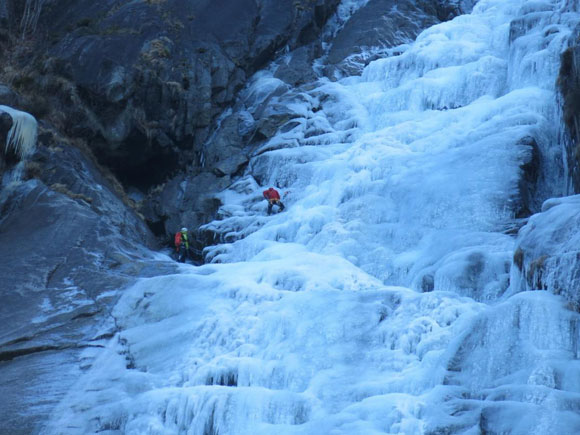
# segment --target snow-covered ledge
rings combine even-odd
[[[35,149],[37,140],[38,128],[36,119],[30,114],[26,112],[20,111],[8,106],[0,105],[0,112],[8,113],[12,118],[13,124],[8,133],[6,139],[6,146],[5,151],[8,152],[12,150],[22,159],[31,154]]]

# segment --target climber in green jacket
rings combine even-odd
[[[175,246],[178,257],[178,262],[186,263],[185,262],[189,255],[189,243],[188,228],[184,227],[175,234],[174,241]]]

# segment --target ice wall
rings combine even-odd
[[[542,159],[531,208],[536,212],[543,200],[566,192],[555,82],[560,55],[580,17],[559,1],[520,1],[479,0],[472,13],[428,29],[401,54],[371,63],[361,76],[336,82],[321,80],[315,87],[272,96],[279,83],[265,71],[257,76],[239,103],[254,116],[264,102],[285,107],[291,119],[276,136],[256,149],[246,175],[224,192],[220,218],[206,227],[220,235],[222,243],[206,251],[210,264],[201,267],[183,266],[179,275],[145,279],[126,293],[113,313],[121,330],[56,411],[48,433],[209,434],[302,434],[455,433],[572,434],[580,432],[578,345],[578,316],[560,296],[520,286],[511,261],[518,243],[511,229],[524,223],[515,218],[522,205],[521,184],[523,168],[537,152]],[[277,184],[288,209],[283,213],[266,217],[262,189]]]

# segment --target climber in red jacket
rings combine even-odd
[[[178,262],[185,263],[189,255],[189,242],[188,229],[184,227],[174,235],[174,241],[175,247],[176,249]]]
[[[283,203],[280,200],[280,195],[278,191],[271,187],[262,193],[264,197],[268,202],[268,215],[272,214],[272,209],[275,204],[279,207],[279,212],[283,211],[285,207]]]

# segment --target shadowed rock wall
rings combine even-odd
[[[154,237],[139,216],[120,199],[119,187],[101,173],[98,167],[78,149],[71,146],[54,131],[43,126],[36,151],[22,162],[21,178],[10,181],[16,166],[12,161],[3,163],[7,178],[0,189],[0,337],[0,394],[2,401],[0,408],[0,434],[41,433],[42,425],[52,408],[65,393],[84,367],[90,366],[92,359],[87,350],[98,351],[115,330],[115,320],[109,312],[121,291],[139,276],[168,273],[174,267],[172,263],[153,262],[152,254],[147,248],[156,246]]]
[[[573,183],[574,191],[579,193],[580,189],[580,65],[580,46],[572,46],[563,53],[558,83],[563,99],[563,112],[564,118],[569,134],[569,140],[567,144],[568,164],[569,173]]]
[[[200,147],[208,137],[210,125],[222,111],[233,103],[235,95],[245,84],[247,77],[270,61],[278,50],[285,48],[293,49],[315,40],[326,20],[338,4],[338,0],[313,1],[301,0],[245,0],[191,1],[179,0],[130,2],[115,0],[101,2],[58,0],[48,4],[40,26],[48,41],[46,55],[38,57],[30,73],[31,79],[43,92],[50,91],[50,84],[42,82],[48,77],[55,83],[58,77],[74,84],[71,107],[61,102],[58,108],[67,120],[62,126],[68,135],[86,139],[101,162],[111,168],[123,183],[145,190],[162,182],[199,157]]]

